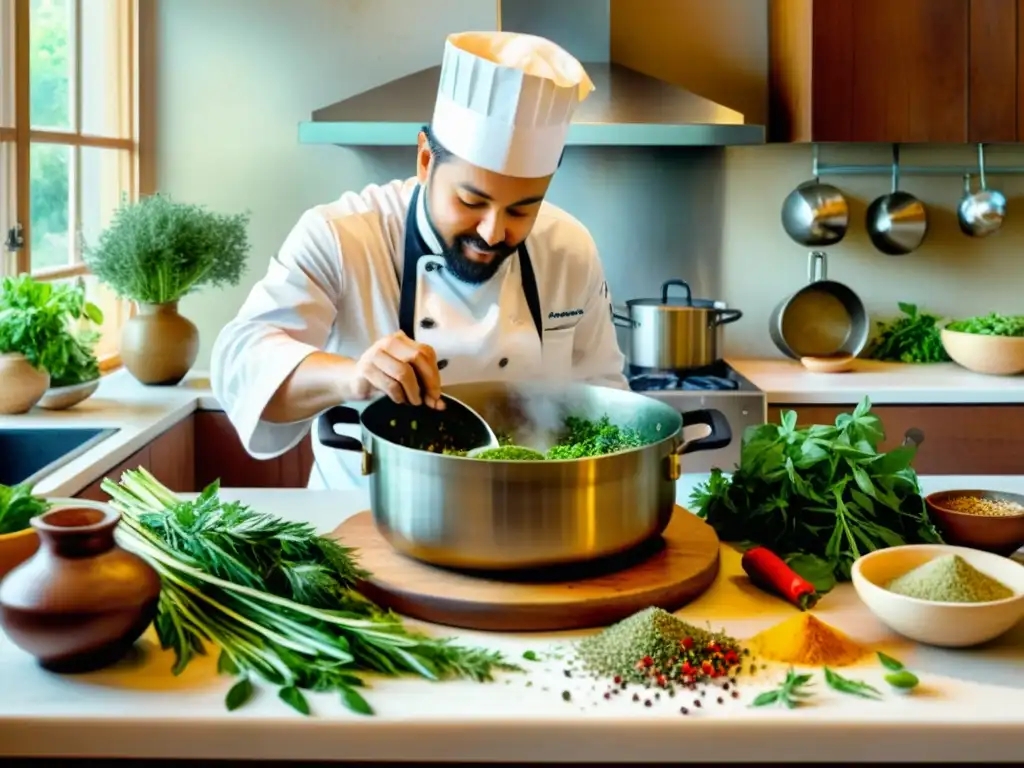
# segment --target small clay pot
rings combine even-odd
[[[125,322],[122,332],[120,353],[123,364],[134,377],[143,384],[163,386],[177,385],[191,369],[198,355],[199,343],[198,329],[191,321],[178,313],[178,301],[163,304],[137,304],[137,313]]]
[[[54,672],[73,673],[90,671],[111,665],[125,656],[152,621],[156,613],[161,586],[158,574],[146,561],[118,546],[113,535],[121,514],[107,504],[75,499],[52,501],[50,510],[30,522],[39,537],[40,547],[34,555],[10,572],[0,584],[0,625],[14,644],[36,658],[41,666]]]
[[[0,414],[20,414],[28,412],[42,397],[49,386],[50,377],[48,372],[39,370],[32,366],[21,353],[6,353],[0,355]]]

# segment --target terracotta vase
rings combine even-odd
[[[178,313],[178,301],[158,305],[141,303],[137,304],[137,313],[125,323],[122,333],[120,354],[124,365],[135,378],[143,384],[169,386],[177,385],[186,375],[196,360],[199,347],[198,329],[191,321]]]
[[[40,665],[54,672],[73,673],[90,671],[110,665],[123,658],[154,619],[161,587],[158,574],[146,561],[118,546],[113,535],[121,514],[106,504],[75,499],[52,502],[51,509],[31,521],[41,543],[36,553],[9,573],[0,584],[0,625],[13,643],[37,659]]]
[[[35,369],[21,353],[6,353],[0,355],[0,414],[17,414],[26,413],[42,398],[49,386],[50,378],[48,372]]]

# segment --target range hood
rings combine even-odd
[[[496,28],[542,35],[560,44],[581,60],[596,89],[578,108],[568,134],[567,144],[578,146],[715,146],[764,144],[765,127],[745,123],[743,114],[660,79],[652,77],[611,60],[611,5],[619,0],[499,0]],[[440,63],[312,112],[311,120],[299,123],[299,142],[306,144],[333,144],[341,146],[410,146],[416,143],[418,131],[431,119],[440,73]],[[438,56],[440,60],[442,41],[438,42]]]

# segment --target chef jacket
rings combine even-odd
[[[574,217],[546,201],[542,204],[533,228],[520,249],[503,261],[494,275],[482,284],[465,284],[446,269],[443,249],[427,217],[424,194],[415,178],[344,194],[334,202],[309,209],[300,218],[235,317],[219,333],[212,352],[211,385],[249,455],[267,460],[286,452],[305,438],[314,419],[282,424],[260,418],[277,389],[306,356],[318,350],[358,359],[378,338],[401,330],[436,351],[442,386],[477,381],[577,380],[624,389],[628,386],[611,316],[611,299],[593,238]],[[308,484],[312,488],[366,488],[358,453],[329,449],[312,433],[315,465]]]

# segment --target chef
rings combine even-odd
[[[305,211],[235,317],[220,331],[212,353],[212,386],[248,453],[266,460],[288,451],[304,438],[316,416],[334,405],[386,395],[396,401],[443,408],[442,386],[462,382],[503,380],[572,379],[607,386],[627,388],[611,314],[611,299],[593,238],[575,218],[544,199],[559,163],[573,112],[594,88],[579,62],[552,42],[539,37],[506,32],[464,32],[447,37],[433,118],[419,135],[415,177],[344,194],[337,200]],[[315,466],[308,485],[315,488],[363,487],[359,454],[325,448],[313,435]]]

